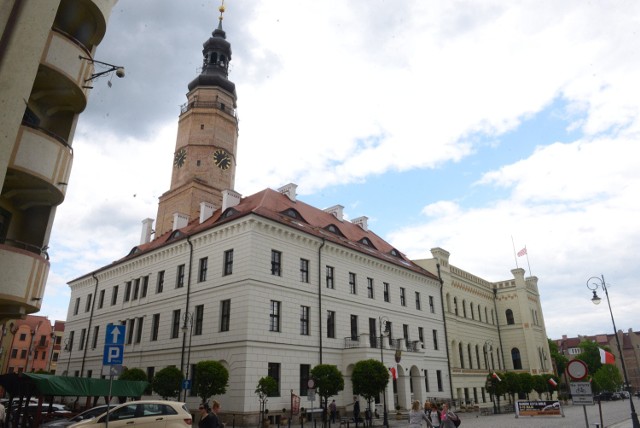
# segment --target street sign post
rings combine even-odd
[[[103,357],[103,365],[123,365],[124,342],[126,327],[127,326],[121,325],[108,324],[106,330],[105,343]]]

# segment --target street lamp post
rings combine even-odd
[[[596,290],[600,288],[604,291],[606,296],[614,331],[614,335],[616,340],[617,349],[620,356],[620,360],[623,372],[625,384],[629,387],[629,382],[623,355],[612,311],[606,283],[603,274],[599,277],[595,276],[590,278],[587,282],[587,286],[593,293],[592,302],[597,305],[601,302],[601,298],[597,294]],[[632,396],[629,400],[631,413],[632,424],[633,428],[640,428],[640,424],[635,408]]]
[[[492,376],[492,371],[494,370],[493,363],[491,364],[491,368],[489,368],[488,357],[490,351],[492,356],[492,340],[486,340],[484,346],[485,361],[485,365],[489,370],[489,381],[491,384],[491,388],[490,393],[491,399],[493,406],[493,412],[495,415],[498,411],[495,400],[495,387],[494,380]]]
[[[383,340],[384,336],[389,334],[389,330],[388,319],[385,317],[379,317],[380,341],[379,343],[381,356],[381,362],[384,366],[383,347]],[[383,392],[383,426],[387,428],[389,427],[388,420],[388,413],[386,393],[386,386]],[[382,329],[384,325],[384,330]]]
[[[189,312],[185,312],[184,317],[184,321],[182,329],[184,338],[189,331],[189,341],[187,354],[186,371],[185,379],[189,380],[190,359],[192,338],[193,332],[193,314]],[[186,402],[187,388],[184,388],[184,395],[182,400]],[[191,385],[191,389],[194,387]],[[184,355],[184,348],[183,353]],[[183,367],[180,368],[183,369]]]

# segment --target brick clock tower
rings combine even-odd
[[[228,79],[228,66],[231,59],[231,47],[222,28],[224,6],[219,6],[220,14],[218,26],[213,32],[211,37],[203,44],[203,65],[201,74],[189,83],[187,96],[188,102],[181,107],[170,189],[160,197],[156,222],[156,238],[173,229],[174,218],[177,214],[184,220],[192,220],[199,217],[201,203],[206,202],[218,209],[222,203],[222,191],[234,188],[237,146],[238,126],[235,84]]]

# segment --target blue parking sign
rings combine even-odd
[[[124,344],[124,340],[126,329],[126,325],[117,325],[109,324],[106,329],[106,333],[103,357],[103,365],[123,365]]]

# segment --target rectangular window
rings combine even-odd
[[[119,285],[115,285],[113,288],[112,292],[111,301],[111,306],[112,306],[116,305],[118,296]]]
[[[208,257],[204,257],[199,260],[199,267],[198,282],[202,282],[206,281],[207,276],[208,264]]]
[[[21,351],[21,359],[26,359],[27,355],[27,351],[28,350],[24,349],[22,350]],[[79,349],[82,350],[82,347]]]
[[[196,335],[202,335],[203,330],[204,312],[204,305],[198,305],[196,306],[195,307],[195,313],[194,317],[195,317],[193,334]]]
[[[335,324],[336,318],[335,311],[328,310],[327,313],[327,337],[330,338],[335,338]]]
[[[426,392],[430,392],[428,391],[430,390],[429,385],[428,370],[424,370],[424,376],[425,388]]]
[[[135,343],[140,343],[142,338],[143,326],[143,324],[144,318],[142,317],[138,318],[137,319],[137,328],[136,332]]]
[[[326,266],[326,287],[332,289],[334,289],[334,267],[330,266]]]
[[[373,348],[378,348],[377,325],[378,319],[374,318],[369,318],[369,333],[370,347]]]
[[[132,285],[131,281],[127,281],[125,285],[125,289],[124,302],[126,302],[130,301],[131,293],[131,285]]]
[[[185,268],[185,264],[182,264],[177,267],[176,286],[176,288],[182,288],[184,285]]]
[[[163,292],[164,282],[165,272],[164,270],[158,272],[156,288],[156,293],[159,294]]]
[[[400,302],[401,306],[406,306],[405,293],[405,289],[404,287],[400,287]]]
[[[79,310],[80,303],[80,299],[78,296],[75,301],[73,315],[77,315]]]
[[[351,339],[353,340],[357,340],[359,335],[358,332],[358,316],[356,315],[351,315],[350,318],[350,323]]]
[[[310,308],[307,306],[301,306],[300,309],[300,334],[303,335],[309,335]]]
[[[127,331],[127,339],[126,344],[131,344],[133,341],[135,323],[135,319],[129,319],[128,321],[128,325],[126,329]]]
[[[410,340],[409,335],[409,327],[407,324],[403,324],[403,335],[405,342],[405,344],[408,344]]]
[[[416,308],[417,310],[421,310],[421,297],[419,292],[415,292],[415,296]]]
[[[81,331],[80,342],[79,346],[79,350],[83,350],[85,346],[86,333],[86,329],[84,327]]]
[[[157,314],[153,314],[152,320],[151,333],[151,341],[157,341],[158,337],[159,328],[160,320],[160,315],[158,312]]]
[[[374,282],[373,278],[367,278],[367,290],[368,298],[374,299]]]
[[[104,289],[100,291],[99,298],[99,303],[98,308],[101,309],[102,309],[104,304],[105,291]]]
[[[349,272],[349,281],[350,293],[355,295],[356,293],[357,295],[357,278],[355,273],[351,272]]]
[[[443,391],[442,375],[441,370],[437,370],[436,373],[437,383],[438,391],[441,392]]]
[[[11,358],[17,358],[17,352],[18,352],[17,348],[13,348],[11,354]]]
[[[310,378],[310,364],[300,364],[300,372],[299,376],[300,380],[299,388],[300,392],[300,396],[304,396],[307,395],[308,389],[308,382]]]
[[[231,275],[233,271],[233,253],[234,253],[233,249],[224,252],[224,261],[223,274],[224,276]]]
[[[72,331],[69,333],[68,342],[65,346],[65,350],[71,352],[73,349],[74,339],[75,333],[76,332]]]
[[[386,302],[390,302],[390,288],[389,283],[384,282],[383,285],[384,301]]]
[[[277,386],[277,391],[273,394],[268,396],[280,397],[280,363],[275,363],[269,362],[268,365],[268,376],[272,377],[276,382]]]
[[[88,296],[85,306],[85,312],[89,312],[91,308],[93,294],[92,296],[91,292]]]
[[[178,338],[179,336],[180,324],[180,317],[181,313],[180,309],[173,311],[172,319],[171,338]]]
[[[224,332],[225,331],[229,331],[230,325],[230,300],[229,299],[221,301],[221,308],[220,331]]]
[[[280,332],[280,314],[281,302],[272,300],[270,302],[270,326],[269,330],[275,332]]]
[[[140,287],[140,279],[138,278],[134,280],[133,292],[133,296],[132,300],[137,300],[139,295]]]
[[[300,281],[304,283],[308,283],[309,281],[309,260],[300,258]]]
[[[435,313],[434,298],[433,296],[429,296],[429,307],[430,313]]]
[[[99,326],[94,326],[93,336],[92,339],[92,343],[91,348],[94,349],[97,347],[97,343],[99,335]]]
[[[433,342],[434,350],[438,350],[438,333],[436,329],[433,329],[432,332],[433,338]]]
[[[272,250],[271,255],[271,274],[277,276],[281,276],[281,270],[282,254],[280,251]]]
[[[424,336],[423,327],[418,327],[418,338],[421,343],[423,348],[424,348]]]
[[[147,379],[151,380],[154,378],[155,374],[155,367],[147,367],[146,373],[147,375]]]
[[[149,275],[147,275],[142,278],[142,285],[141,298],[145,298],[147,296],[149,279]]]

